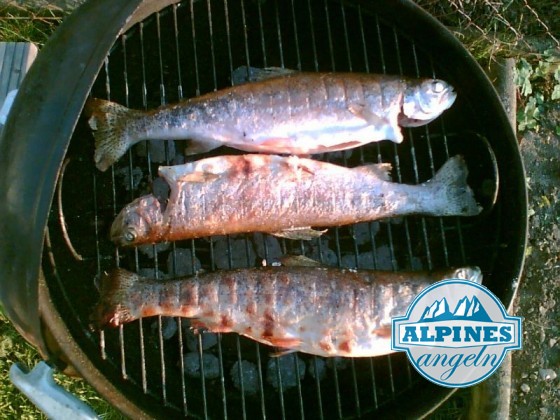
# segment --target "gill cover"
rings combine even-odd
[[[453,104],[456,98],[456,94],[452,86],[443,80],[433,79],[429,79],[417,84],[413,84],[406,89],[402,109],[403,117],[400,122],[402,126],[416,126],[426,124],[436,118]]]

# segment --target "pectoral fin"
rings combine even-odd
[[[375,113],[364,104],[357,104],[355,103],[348,106],[349,111],[357,117],[365,120],[368,124],[373,125],[377,127],[381,127],[385,124],[389,124],[389,122],[384,118]]]
[[[282,153],[278,150],[285,149],[287,150],[283,153],[290,153],[291,148],[293,148],[294,144],[294,138],[290,137],[281,137],[277,138],[271,138],[264,141],[259,144],[259,146],[263,146],[265,148],[269,148],[278,151],[278,153]]]
[[[286,349],[284,350],[280,350],[273,352],[272,352],[268,355],[273,358],[281,357],[289,354],[297,352],[297,350],[293,349]]]
[[[357,117],[363,119],[370,125],[374,127],[376,131],[384,132],[384,138],[400,144],[403,140],[403,136],[395,116],[394,118],[390,116],[381,116],[374,112],[364,104],[350,104],[348,107],[349,111]]]
[[[264,338],[272,345],[276,347],[284,348],[288,350],[298,346],[301,344],[301,340],[296,338],[283,338],[269,337]]]
[[[198,171],[199,172],[194,172],[186,174],[176,179],[177,182],[205,183],[209,183],[214,181],[220,177],[219,175],[208,172],[204,172]]]
[[[317,261],[303,255],[290,255],[279,259],[283,266],[290,267],[327,267]]]
[[[279,237],[296,240],[311,240],[319,237],[328,230],[323,230],[321,231],[313,229],[309,227],[304,227],[300,228],[287,229],[282,231],[276,232],[271,232],[272,235]]]
[[[392,333],[392,330],[390,325],[384,325],[372,331],[372,334],[378,336],[382,338],[390,338]]]

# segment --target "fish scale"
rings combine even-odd
[[[390,330],[392,317],[404,314],[412,301],[420,292],[434,282],[448,278],[462,278],[479,283],[483,280],[478,267],[463,267],[456,269],[445,269],[434,272],[394,272],[294,266],[253,268],[203,273],[190,277],[164,281],[144,278],[123,269],[116,269],[102,276],[99,301],[93,312],[92,320],[95,327],[116,327],[143,317],[157,315],[196,318],[190,322],[193,327],[207,329],[213,332],[235,332],[262,343],[290,350],[323,356],[366,357],[390,353]]]
[[[121,210],[111,228],[111,239],[120,245],[128,246],[217,235],[251,232],[262,232],[290,238],[309,239],[320,235],[321,231],[311,230],[312,226],[323,228],[379,219],[417,214],[437,216],[475,216],[481,211],[466,181],[468,172],[464,160],[459,156],[449,159],[431,180],[416,186],[389,182],[388,164],[368,165],[350,168],[304,158],[269,155],[236,155],[213,157],[181,165],[160,168],[159,172],[169,184],[171,193],[164,208],[153,195],[141,196]]]
[[[154,139],[169,140],[190,139],[189,146],[184,150],[187,155],[207,152],[222,145],[249,152],[304,154],[313,154],[347,149],[375,141],[390,140],[399,143],[404,138],[399,127],[427,124],[452,105],[456,97],[453,88],[444,81],[432,79],[415,79],[396,76],[355,73],[308,73],[292,72],[281,77],[272,72],[268,79],[234,86],[148,111],[131,110],[119,104],[96,98],[88,100],[86,110],[96,143],[94,159],[98,168],[103,171],[112,165],[133,145],[143,140]]]

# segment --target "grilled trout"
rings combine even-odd
[[[86,106],[90,126],[94,132],[96,147],[94,158],[97,168],[103,172],[114,163],[135,143],[148,139],[190,139],[191,143],[185,154],[202,153],[224,145],[245,151],[302,155],[349,149],[367,143],[386,139],[399,143],[403,137],[399,126],[415,126],[429,123],[453,104],[456,95],[452,87],[442,80],[428,79],[415,79],[393,76],[353,73],[310,73],[290,72],[284,75],[228,88],[148,111],[132,110],[115,103],[99,99],[90,99]]]
[[[100,299],[92,314],[93,325],[98,327],[117,326],[144,317],[157,315],[195,318],[190,324],[197,328],[205,328],[213,332],[235,332],[264,344],[321,356],[370,357],[390,353],[391,317],[404,315],[414,298],[431,283],[450,278],[459,278],[481,283],[482,275],[479,267],[467,267],[431,272],[390,272],[301,266],[297,267],[270,267],[211,272],[190,277],[163,281],[144,278],[123,269],[116,269],[101,278]]]
[[[312,226],[331,227],[378,219],[415,214],[437,216],[476,216],[480,210],[466,181],[468,171],[464,160],[459,156],[449,159],[430,181],[417,185],[409,185],[390,182],[390,164],[374,164],[350,168],[294,156],[286,157],[275,155],[237,155],[213,157],[181,165],[159,168],[159,173],[168,183],[171,189],[170,197],[164,206],[154,195],[139,197],[120,211],[111,228],[111,240],[123,246],[247,232],[264,232],[295,239],[310,239],[319,235],[320,231],[311,230]]]

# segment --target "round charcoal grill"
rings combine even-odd
[[[131,417],[254,418],[353,418],[377,416],[419,416],[430,412],[454,391],[425,382],[401,353],[377,358],[330,360],[303,354],[270,357],[274,349],[233,334],[219,334],[216,346],[202,350],[204,336],[191,334],[186,319],[147,318],[113,330],[91,332],[88,318],[98,295],[95,283],[100,273],[118,266],[159,278],[180,274],[199,264],[205,271],[257,266],[277,253],[305,255],[331,265],[395,270],[424,269],[470,264],[482,267],[485,283],[508,307],[521,274],[526,236],[526,195],[523,169],[515,138],[502,107],[486,76],[462,47],[439,23],[408,1],[248,0],[135,1],[131,2],[90,1],[69,18],[46,47],[24,83],[1,142],[0,156],[11,156],[1,202],[3,235],[23,239],[2,250],[2,299],[12,320],[24,335],[62,369],[72,366],[118,408]],[[224,238],[207,238],[132,249],[118,249],[108,240],[109,225],[123,206],[137,197],[163,186],[157,178],[157,167],[205,157],[183,157],[185,141],[145,142],[136,146],[105,174],[94,169],[93,137],[81,110],[88,95],[112,100],[133,108],[148,109],[232,85],[232,72],[240,66],[289,68],[306,71],[351,71],[441,78],[454,85],[459,96],[452,108],[427,126],[404,130],[405,140],[400,146],[389,142],[374,143],[348,152],[319,155],[315,158],[351,167],[367,163],[391,162],[395,182],[418,183],[430,179],[450,156],[464,155],[470,171],[469,181],[485,211],[475,218],[408,218],[330,229],[320,241],[294,241],[250,234]],[[242,360],[254,364],[255,385],[246,373],[241,375],[247,383],[234,383],[233,374]],[[64,156],[67,161],[58,193],[50,205]],[[203,372],[198,378],[184,373],[192,363]],[[266,378],[284,376],[276,388]],[[224,147],[211,154],[241,153]],[[305,371],[293,368],[297,359],[306,365]],[[217,365],[200,363],[210,355]],[[183,361],[188,352],[197,356]],[[18,124],[26,118],[26,130]]]

